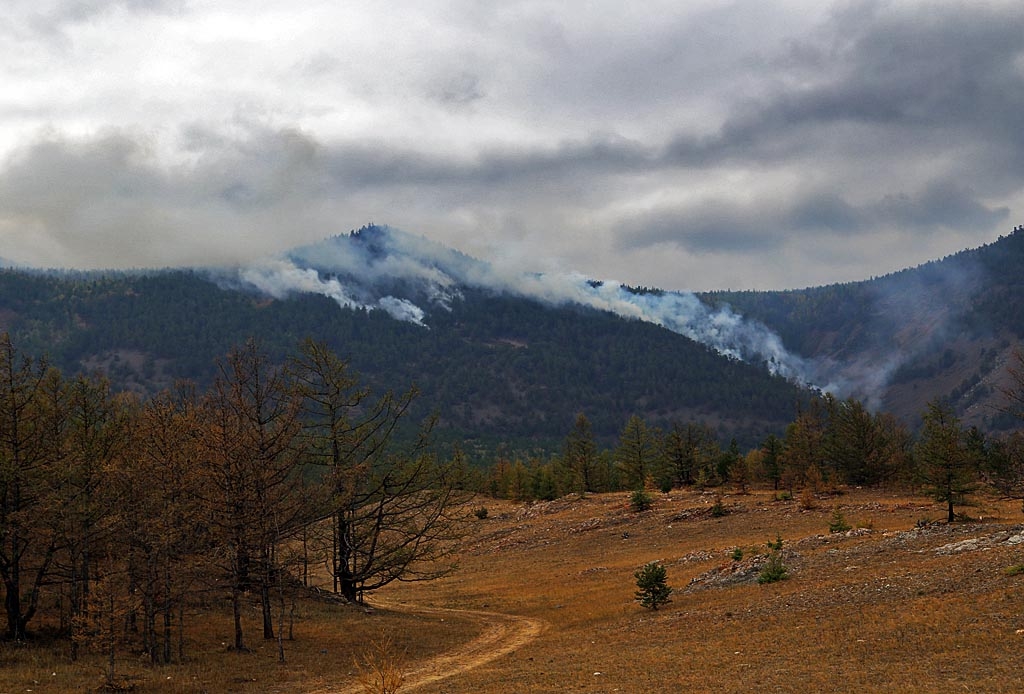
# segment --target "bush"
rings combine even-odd
[[[476,518],[482,520],[488,518],[488,509],[485,507],[479,507],[473,512]]]
[[[1018,564],[1009,567],[1004,570],[1004,574],[1009,577],[1017,576],[1024,574],[1024,564]]]
[[[739,547],[735,547],[730,556],[731,560],[735,562],[742,561],[743,557],[743,550]]]
[[[757,579],[759,584],[765,584],[785,580],[788,576],[788,571],[783,562],[780,551],[774,551],[769,554],[768,560],[761,571]]]
[[[799,503],[802,510],[814,510],[817,506],[817,502],[814,490],[809,485],[802,490]]]
[[[839,533],[848,531],[852,529],[851,525],[847,522],[837,506],[834,509],[829,525],[829,533]]]
[[[635,598],[642,606],[656,611],[660,605],[670,602],[670,596],[673,589],[667,585],[667,573],[665,567],[655,560],[646,564],[635,572],[636,584],[638,589],[635,594]]]
[[[633,511],[638,513],[650,509],[653,503],[652,497],[643,489],[638,489],[631,494],[630,501],[630,506]]]
[[[391,635],[382,633],[380,637],[370,643],[360,658],[354,658],[358,682],[362,691],[366,694],[397,694],[405,682],[405,670],[406,652],[396,646]]]
[[[714,504],[711,508],[711,515],[716,518],[725,516],[728,512],[723,503],[721,495],[716,495]]]

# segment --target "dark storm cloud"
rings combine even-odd
[[[672,244],[694,252],[723,252],[741,254],[783,246],[789,243],[806,243],[813,237],[820,240],[821,234],[846,235],[894,226],[918,233],[927,233],[936,229],[972,228],[990,230],[1006,222],[1010,210],[1004,207],[992,209],[979,202],[972,191],[948,182],[939,182],[928,186],[917,194],[889,196],[861,205],[854,205],[833,192],[821,191],[799,195],[787,200],[772,198],[739,204],[728,200],[702,200],[684,208],[658,210],[638,217],[625,226],[620,241],[622,248],[641,247],[652,244]]]
[[[819,38],[788,46],[783,52],[751,67],[775,76],[781,88],[756,98],[738,100],[716,137],[699,139],[682,136],[669,148],[668,155],[686,164],[716,161],[723,157],[776,159],[801,154],[822,146],[869,152],[879,145],[863,134],[874,135],[882,146],[889,146],[888,136],[904,130],[910,147],[924,139],[930,154],[943,137],[950,148],[959,145],[962,137],[980,146],[990,137],[1020,148],[1021,142],[1019,123],[1024,107],[1024,71],[1020,63],[1024,46],[1024,9],[970,4],[962,6],[943,4],[903,12],[899,5],[871,2],[855,4],[859,11],[836,14]],[[844,125],[867,126],[857,130],[841,130]]]

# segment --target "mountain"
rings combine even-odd
[[[523,451],[552,451],[560,445],[578,412],[585,412],[602,444],[612,443],[632,413],[658,426],[699,421],[715,426],[724,442],[733,437],[751,447],[769,433],[780,433],[814,386],[891,411],[913,426],[928,400],[948,397],[968,422],[999,429],[1012,423],[998,412],[1008,364],[1024,330],[1024,228],[989,245],[869,281],[782,292],[714,292],[701,295],[636,288],[570,274],[527,273],[475,259],[425,239],[385,227],[370,226],[249,265],[222,269],[87,273],[0,269],[0,329],[10,331],[19,349],[48,357],[65,372],[102,371],[119,387],[149,395],[183,377],[206,386],[216,374],[216,359],[251,336],[276,360],[284,360],[306,336],[328,343],[377,391],[420,388],[418,416],[439,413],[438,437],[473,450],[492,451],[504,445]]]
[[[644,292],[575,277],[516,276],[426,241],[374,226],[250,266],[220,269],[90,273],[0,270],[0,328],[10,332],[19,350],[46,355],[65,372],[102,371],[119,387],[148,395],[185,377],[205,386],[215,376],[215,360],[253,335],[274,360],[282,360],[306,337],[324,341],[345,358],[374,390],[405,390],[414,382],[421,391],[417,416],[439,412],[438,438],[475,450],[493,451],[502,443],[519,450],[554,451],[570,430],[577,412],[585,412],[601,442],[612,443],[631,414],[641,414],[652,426],[701,420],[716,427],[725,441],[733,435],[744,445],[754,445],[770,432],[781,433],[798,403],[811,395],[778,372],[794,367],[763,326],[749,324],[728,311],[713,312],[691,296]],[[681,332],[698,335],[711,321],[719,325],[708,346]]]
[[[711,292],[700,297],[713,306],[726,306],[769,327],[779,335],[784,346],[805,359],[813,379],[843,395],[856,396],[915,425],[927,402],[938,397],[948,399],[967,423],[996,429],[1012,427],[1017,423],[1001,413],[1004,389],[1008,384],[1007,369],[1024,336],[1024,227],[1018,227],[995,242],[873,280],[791,291],[769,292]]]

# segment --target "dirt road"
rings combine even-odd
[[[436,608],[390,603],[378,603],[378,606],[391,610],[427,616],[446,617],[456,617],[473,621],[481,625],[481,632],[478,637],[458,647],[417,665],[405,673],[405,680],[400,691],[404,694],[481,666],[515,650],[530,642],[539,635],[545,625],[541,620],[506,614],[475,610]],[[313,694],[363,694],[363,690],[358,684],[341,688],[321,690]]]

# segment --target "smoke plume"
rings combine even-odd
[[[765,365],[772,373],[806,384],[810,373],[804,360],[786,350],[780,338],[765,325],[744,318],[727,307],[712,310],[690,292],[639,292],[615,281],[594,281],[576,273],[528,273],[477,260],[435,242],[385,227],[370,226],[353,233],[292,250],[284,255],[236,269],[222,278],[279,299],[294,293],[317,293],[331,298],[342,307],[384,311],[396,319],[427,327],[428,307],[449,311],[460,296],[460,286],[529,298],[552,306],[579,305],[658,325],[708,346],[727,357]]]

